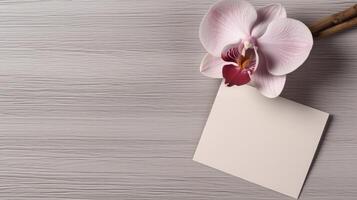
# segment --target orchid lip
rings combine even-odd
[[[230,62],[230,64],[227,63],[223,68],[222,74],[225,79],[225,83],[229,86],[238,85],[243,85],[248,83],[251,81],[251,77],[255,71],[258,60],[256,53],[256,48],[253,43],[251,39],[242,41],[237,44],[228,45],[222,53],[222,59],[227,62]]]

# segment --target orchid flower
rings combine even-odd
[[[206,76],[214,78],[224,78],[225,82],[228,86],[249,84],[255,87],[265,96],[271,98],[279,96],[282,91],[285,84],[287,74],[293,71],[303,64],[309,55],[313,45],[313,40],[311,32],[306,25],[299,21],[287,17],[285,8],[279,4],[270,5],[257,10],[248,2],[243,0],[221,0],[212,6],[203,19],[200,26],[199,35],[202,44],[208,52],[203,59],[199,70]]]

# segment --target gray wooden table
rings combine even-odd
[[[291,199],[282,195],[193,162],[192,157],[220,81],[203,77],[197,69],[204,53],[198,38],[198,27],[202,17],[214,0],[72,0],[1,0],[0,5],[0,199],[79,199],[112,200],[164,199],[215,200]],[[309,175],[300,199],[357,199],[357,28],[331,38],[317,42],[309,60],[297,72],[290,75],[283,96],[303,104],[331,113],[333,117],[315,162]],[[281,0],[291,17],[297,18],[308,24],[321,17],[348,7],[356,0]],[[267,0],[254,0],[255,6],[262,6],[271,2]]]

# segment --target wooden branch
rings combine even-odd
[[[345,30],[349,29],[355,26],[357,26],[357,17],[354,18],[347,21],[332,27],[322,31],[315,34],[315,37],[319,38],[326,37],[331,35],[342,31]]]
[[[323,30],[339,24],[344,22],[345,21],[355,17],[357,17],[357,4],[355,4],[355,5],[345,10],[330,16],[328,16],[318,21],[309,27],[312,33],[314,36],[319,35],[320,35],[319,32]],[[344,30],[344,27],[349,27],[347,26],[352,24],[349,21],[348,25],[344,25],[341,27],[335,28],[327,32],[330,34],[334,33],[330,31],[334,31],[339,30],[339,31]]]

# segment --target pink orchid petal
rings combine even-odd
[[[249,70],[246,70],[239,67],[235,65],[231,64],[224,66],[222,72],[223,72],[223,76],[225,80],[225,84],[226,84],[229,86],[237,85],[238,86],[243,85],[249,83],[251,79],[249,74]]]
[[[263,52],[267,59],[269,59],[271,64],[267,68],[270,73],[274,75],[284,75],[289,73],[293,71],[299,67],[307,58],[312,48],[313,42],[312,34],[306,25],[301,22],[300,21],[288,18],[280,18],[282,19],[277,19],[270,23],[266,31],[263,36],[258,39],[258,44],[261,51]]]
[[[206,76],[213,78],[223,78],[222,73],[222,69],[224,65],[229,64],[223,60],[219,57],[216,57],[209,54],[206,54],[201,63],[200,68],[200,72]]]
[[[264,34],[268,26],[273,20],[281,18],[286,18],[287,16],[285,8],[280,4],[272,4],[259,9],[260,10],[257,10],[258,17],[252,32],[252,36],[256,38],[258,38]]]
[[[217,57],[221,56],[221,53],[225,46],[231,44],[236,43],[241,40],[249,36],[252,28],[257,18],[257,14],[255,8],[251,4],[246,1],[242,0],[220,0],[215,4],[211,7],[207,14],[203,19],[200,26],[199,35],[202,44],[208,52],[212,55]]]
[[[257,69],[254,73],[252,77],[252,81],[254,86],[255,87],[265,96],[270,98],[274,98],[280,95],[284,87],[286,79],[285,75],[280,76],[276,76],[271,74],[267,71],[267,67],[269,66],[268,60],[266,60],[264,56],[260,54],[259,59],[259,65]]]

